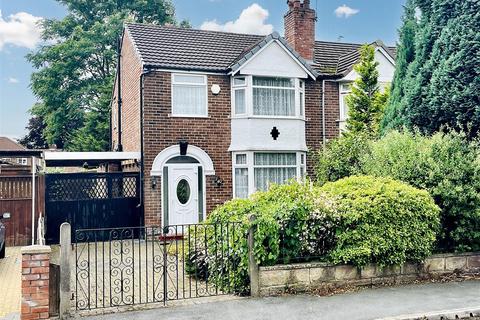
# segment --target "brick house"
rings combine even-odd
[[[208,31],[142,24],[126,24],[122,36],[118,71],[112,101],[112,150],[140,151],[143,159],[137,167],[135,163],[125,163],[122,170],[140,170],[144,180],[143,187],[145,225],[196,223],[218,205],[234,197],[246,197],[257,190],[264,190],[270,182],[280,183],[292,178],[299,179],[314,172],[311,152],[319,149],[323,143],[337,136],[344,127],[347,111],[343,99],[349,92],[350,84],[357,76],[351,67],[358,61],[360,44],[315,41],[315,11],[310,8],[309,0],[288,0],[288,12],[284,15],[285,39],[276,33],[265,36]],[[393,77],[395,50],[376,40],[376,58],[379,62],[380,84],[388,84]]]

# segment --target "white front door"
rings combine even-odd
[[[168,197],[169,201],[168,210],[168,225],[172,225],[191,224],[199,222],[199,210],[198,165],[192,164],[172,164],[168,166]]]

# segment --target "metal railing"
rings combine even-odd
[[[233,284],[236,270],[235,265],[240,262],[232,246],[246,236],[237,222],[212,224],[190,224],[161,227],[150,226],[146,227],[99,229],[84,229],[75,231],[75,271],[73,275],[75,284],[75,309],[82,310],[161,302],[165,303],[170,300],[186,299],[227,294],[235,292]]]

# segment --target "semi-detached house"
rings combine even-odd
[[[143,197],[145,225],[183,224],[201,222],[209,212],[229,199],[246,197],[258,190],[265,190],[270,183],[279,183],[313,174],[313,152],[330,139],[337,137],[344,127],[347,113],[344,98],[350,91],[351,82],[357,77],[352,66],[358,61],[360,44],[315,41],[315,27],[316,15],[308,0],[290,0],[284,19],[284,38],[275,32],[266,36],[209,31],[143,24],[125,24],[122,37],[119,65],[112,102],[112,150],[140,151],[143,159],[138,163],[124,163],[123,170],[140,170],[143,180]],[[375,57],[379,63],[380,85],[391,82],[394,70],[395,49],[377,41],[372,43],[376,49]]]

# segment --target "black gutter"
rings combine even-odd
[[[43,155],[43,150],[26,149],[24,150],[0,150],[0,157],[27,157],[32,156],[41,158]]]
[[[118,117],[118,139],[116,151],[123,151],[122,140],[122,106],[121,83],[121,37],[118,38],[117,53],[117,95]]]
[[[141,215],[144,221],[145,218],[144,199],[144,167],[145,169],[144,162],[144,120],[143,122],[144,116],[144,77],[152,71],[145,67],[140,76],[140,141],[141,150],[140,165],[140,201],[139,205],[141,208]]]

